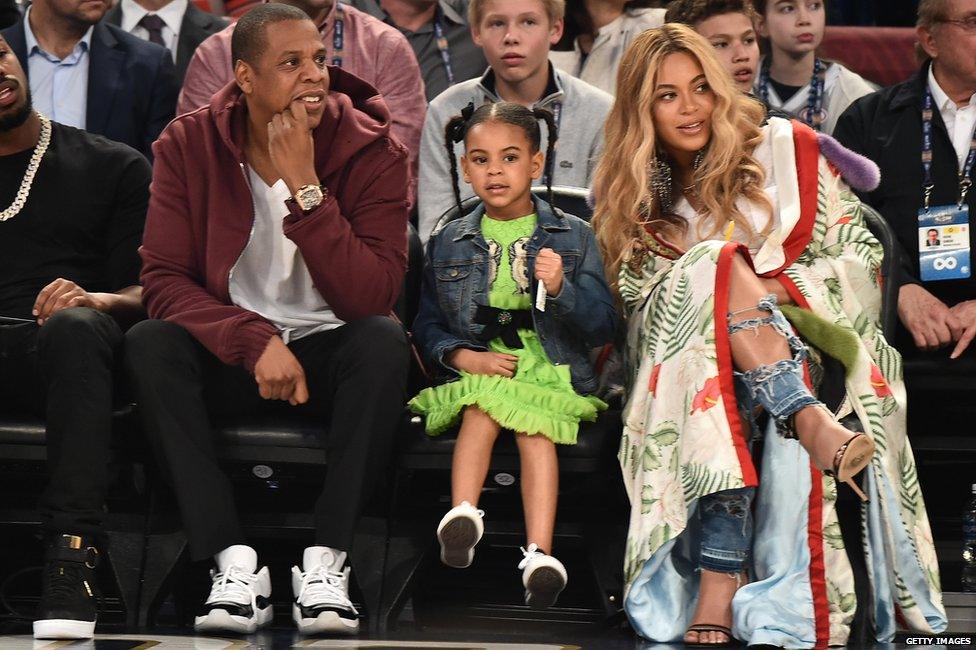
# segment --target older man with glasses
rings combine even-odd
[[[924,62],[918,73],[908,80],[859,99],[839,119],[834,136],[846,146],[873,159],[881,168],[882,178],[879,188],[861,198],[879,210],[895,231],[903,252],[899,278],[898,314],[903,327],[895,342],[907,358],[920,353],[939,358],[948,363],[974,352],[973,338],[976,333],[976,280],[971,269],[972,229],[968,226],[976,200],[976,191],[972,191],[976,150],[976,0],[920,0],[917,20],[918,52]],[[936,229],[941,243],[937,251],[925,246],[930,229]]]

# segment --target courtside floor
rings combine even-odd
[[[567,650],[583,649],[632,650],[683,648],[680,644],[655,644],[639,641],[628,635],[612,635],[607,638],[584,638],[573,640],[554,630],[551,639],[519,640],[487,637],[478,641],[450,640],[417,640],[408,635],[395,635],[388,639],[306,639],[286,630],[273,630],[242,638],[155,634],[99,634],[96,639],[87,641],[36,641],[28,636],[0,636],[0,648],[14,650],[54,650],[63,648],[76,650],[238,650],[284,648],[333,648],[347,650],[391,650],[397,648],[412,650]],[[916,648],[916,644],[908,644],[901,637],[896,643],[873,645],[875,649]],[[966,647],[955,645],[925,645],[930,648]],[[970,643],[976,643],[976,637],[970,636]]]

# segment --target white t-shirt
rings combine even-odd
[[[737,223],[732,235],[732,240],[745,243],[754,256],[765,241],[760,233],[768,226],[770,230],[778,228],[780,222],[777,209],[778,199],[777,185],[772,156],[771,138],[766,136],[753,152],[753,156],[765,171],[765,181],[763,190],[772,205],[772,221],[767,208],[753,203],[744,198],[737,199],[736,206],[748,221],[755,236],[750,240],[747,232]],[[688,229],[685,237],[688,248],[704,240],[699,229],[701,218],[682,193],[674,206],[674,212],[688,221]],[[726,226],[724,223],[717,234],[713,235],[707,239],[724,239]],[[769,132],[767,127],[764,131]]]
[[[337,318],[314,285],[301,251],[283,232],[283,220],[289,213],[284,201],[292,196],[281,178],[270,188],[252,168],[246,167],[253,196],[254,219],[250,237],[244,250],[230,272],[229,293],[234,304],[264,317],[280,328],[282,339],[286,342],[341,326],[345,323]]]

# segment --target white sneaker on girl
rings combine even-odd
[[[349,567],[343,568],[348,553],[327,547],[318,546],[306,548],[303,557],[302,571],[297,567],[292,567],[292,585],[295,598],[293,606],[293,618],[301,634],[307,635],[322,634],[356,634],[359,630],[358,612],[348,597],[350,571]]]
[[[273,617],[273,608],[270,600],[271,590],[270,575],[266,566],[256,573],[257,553],[248,546],[236,545],[227,548],[216,556],[218,567],[210,572],[213,582],[210,594],[204,605],[203,613],[195,618],[194,629],[200,632],[226,632],[249,634],[270,623]]]
[[[545,609],[552,606],[567,583],[567,573],[562,563],[557,559],[542,552],[534,542],[527,549],[521,548],[524,556],[517,568],[523,571],[522,580],[525,590],[525,602],[531,609]]]
[[[441,547],[440,559],[445,565],[456,568],[466,568],[471,565],[474,555],[474,548],[483,536],[483,523],[484,511],[475,508],[466,500],[446,513],[440,522],[437,529],[437,537]]]

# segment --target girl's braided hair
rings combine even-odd
[[[451,165],[451,173],[454,193],[458,211],[462,213],[462,204],[459,185],[458,163],[454,148],[455,143],[463,142],[469,130],[480,123],[499,122],[519,127],[524,131],[530,143],[533,154],[539,151],[541,146],[541,132],[539,121],[546,121],[549,137],[545,160],[545,173],[548,203],[552,204],[552,181],[555,145],[558,137],[557,128],[553,114],[549,110],[541,108],[530,109],[520,104],[509,102],[497,102],[483,105],[476,109],[473,103],[469,103],[458,115],[450,119],[445,128],[445,144]]]

